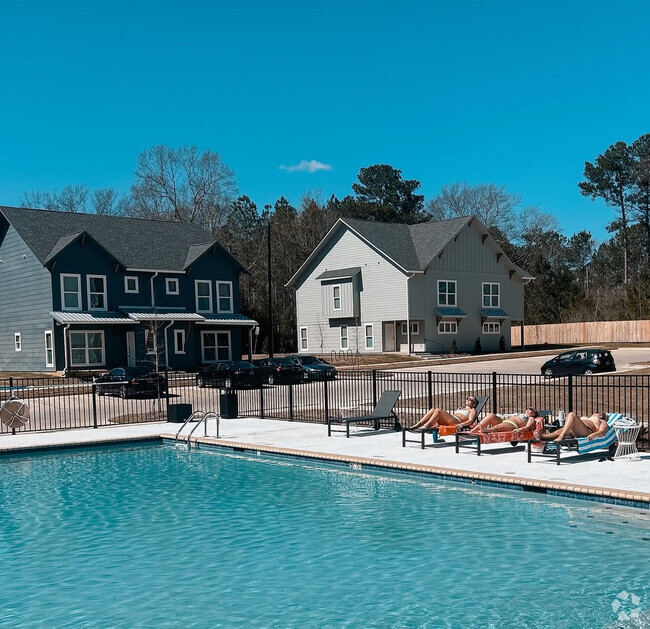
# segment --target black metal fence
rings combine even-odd
[[[650,412],[650,375],[609,375],[571,376],[549,380],[539,375],[480,373],[475,374],[366,370],[340,371],[337,380],[308,382],[295,385],[264,386],[260,389],[243,389],[236,392],[239,415],[326,424],[328,418],[345,414],[364,414],[371,411],[384,390],[400,390],[401,394],[396,410],[402,425],[411,426],[429,409],[435,406],[449,410],[463,406],[467,394],[490,396],[483,412],[523,412],[526,406],[588,415],[596,411],[619,412],[636,418],[643,426],[640,432],[639,447],[647,450]],[[168,395],[162,394],[155,397],[134,397],[126,399],[101,394],[100,385],[75,378],[12,378],[0,381],[0,404],[14,395],[25,401],[30,409],[30,421],[16,432],[55,430],[168,420],[170,404],[190,404],[193,411],[220,411],[224,402],[221,397],[225,392],[219,389],[197,387],[194,374],[182,372],[167,373]],[[12,433],[12,429],[0,423],[0,434]]]

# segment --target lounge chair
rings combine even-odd
[[[461,447],[476,448],[477,455],[481,455],[481,445],[496,443],[509,443],[514,446],[521,442],[527,442],[530,449],[530,444],[534,437],[533,433],[535,429],[543,432],[545,419],[547,411],[539,411],[536,419],[535,428],[530,430],[515,432],[514,431],[485,433],[479,432],[460,432],[456,433],[456,453],[458,453]]]
[[[616,432],[613,426],[616,422],[621,420],[624,416],[620,413],[613,413],[608,415],[607,423],[608,427],[607,431],[601,436],[590,440],[586,437],[578,438],[565,439],[561,441],[547,441],[542,452],[534,452],[532,449],[532,441],[528,441],[528,461],[530,464],[532,456],[552,456],[556,457],[556,464],[560,466],[560,455],[563,447],[569,450],[576,448],[578,454],[582,455],[603,449],[609,449],[609,457],[613,456],[617,437]]]
[[[345,432],[348,439],[350,435],[350,425],[365,422],[372,423],[374,430],[379,430],[381,420],[394,420],[394,429],[397,431],[401,429],[397,416],[394,410],[397,401],[402,391],[388,390],[383,392],[371,414],[348,417],[328,417],[328,437],[333,432]],[[332,423],[345,425],[345,431],[332,429]]]
[[[433,436],[433,444],[439,442],[439,436],[448,436],[456,434],[457,430],[457,426],[440,426],[435,428],[420,429],[402,428],[402,446],[405,447],[407,442],[420,443],[423,450],[425,447],[425,435],[430,434]],[[478,418],[490,396],[477,396],[477,404],[476,409]],[[414,433],[419,435],[418,439],[407,439],[407,433]],[[470,425],[466,428],[469,429]]]

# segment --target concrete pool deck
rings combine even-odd
[[[434,473],[438,476],[519,486],[535,490],[585,494],[595,499],[633,501],[650,509],[650,453],[641,453],[641,460],[598,460],[608,455],[604,449],[600,456],[563,455],[561,466],[556,466],[554,458],[535,457],[529,465],[524,447],[514,448],[508,444],[483,445],[481,457],[468,449],[455,454],[453,437],[447,437],[445,442],[422,450],[417,443],[408,443],[404,449],[401,444],[401,433],[381,430],[377,432],[359,427],[349,439],[339,432],[328,438],[326,425],[253,418],[220,419],[220,439],[216,439],[216,421],[210,420],[207,427],[207,439],[203,439],[205,430],[203,424],[195,429],[194,436],[198,441],[224,446],[347,462],[351,464],[381,466],[396,470]],[[0,436],[0,454],[68,446],[97,444],[175,436],[182,424],[155,423],[36,433],[22,433]],[[197,424],[190,423],[182,433],[188,434]],[[432,443],[429,435],[426,443]]]

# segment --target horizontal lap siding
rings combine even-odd
[[[0,369],[10,371],[45,371],[54,369],[45,367],[44,333],[45,329],[54,330],[53,321],[49,313],[52,309],[51,286],[51,276],[38,260],[20,237],[13,227],[9,226],[0,245],[0,298]],[[14,333],[21,333],[22,351],[16,352],[14,348]]]

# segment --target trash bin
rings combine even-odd
[[[235,391],[228,390],[220,393],[220,417],[228,419],[233,418],[237,418],[238,414],[238,403],[237,396]]]
[[[170,404],[168,408],[168,422],[175,423],[182,423],[186,421],[192,414],[192,404],[181,403],[183,404]]]

